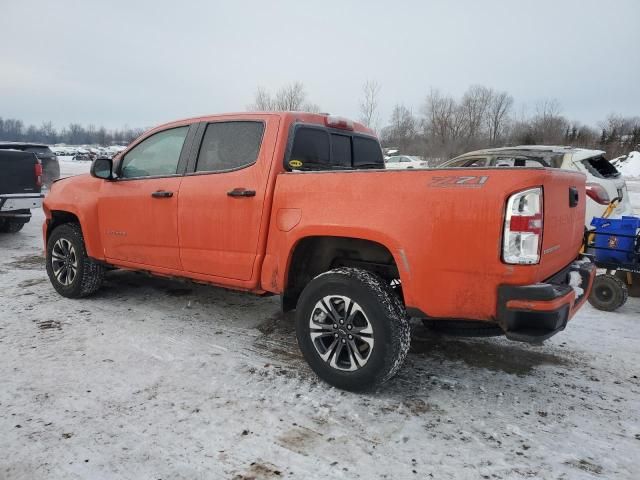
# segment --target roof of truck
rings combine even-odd
[[[215,114],[188,118],[177,120],[160,125],[149,130],[149,132],[175,125],[184,124],[188,122],[201,121],[203,122],[230,117],[249,117],[257,115],[269,115],[278,116],[282,118],[286,118],[303,123],[320,124],[325,124],[327,117],[339,117],[326,113],[314,113],[299,111],[247,111],[243,112],[235,112]],[[376,135],[373,130],[360,123],[341,117],[349,121],[353,124],[353,131],[360,133],[365,133],[374,136]]]

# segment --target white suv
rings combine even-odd
[[[617,197],[622,199],[609,217],[616,218],[625,215],[633,215],[633,211],[625,182],[618,171],[605,157],[605,151],[570,147],[556,146],[516,146],[481,150],[467,153],[452,159],[439,166],[440,168],[463,167],[547,167],[567,169],[585,173],[587,177],[587,199],[585,225],[589,229],[592,218],[602,216],[611,200]]]

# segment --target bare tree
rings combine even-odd
[[[459,151],[465,128],[465,117],[463,111],[453,97],[441,94],[438,90],[432,89],[427,97],[423,109],[424,120],[423,124],[424,136],[427,138],[432,150],[431,155],[448,156]]]
[[[532,126],[533,134],[537,142],[545,144],[554,144],[561,143],[564,138],[568,123],[567,119],[561,115],[561,107],[559,102],[555,99],[545,99],[540,101],[536,105],[536,113],[532,121]]]
[[[42,139],[42,141],[49,143],[53,143],[57,135],[56,131],[51,121],[43,121],[40,128]]]
[[[267,90],[262,87],[258,87],[254,96],[254,103],[248,107],[250,110],[267,111],[299,111],[320,112],[320,107],[313,103],[306,101],[306,94],[304,86],[301,82],[294,82],[283,87],[276,91],[275,95],[271,95]]]
[[[363,98],[360,104],[360,112],[361,114],[360,119],[361,123],[374,130],[377,130],[379,120],[378,111],[378,99],[381,87],[375,80],[367,80],[362,87]]]
[[[460,103],[460,114],[464,122],[463,128],[467,139],[467,143],[474,143],[481,135],[486,122],[486,116],[493,94],[492,90],[484,86],[476,85],[470,87],[463,96]]]
[[[561,112],[561,105],[557,99],[553,99],[545,98],[537,102],[535,106],[536,113],[536,117],[544,119],[560,116]]]
[[[314,103],[309,102],[305,102],[307,103],[304,103],[301,109],[302,111],[312,113],[319,113],[322,111],[321,110],[320,106]]]
[[[497,144],[498,140],[505,132],[506,127],[509,120],[509,116],[513,103],[513,97],[506,92],[494,92],[491,98],[487,111],[487,127],[489,144],[493,146]]]
[[[275,109],[281,111],[301,111],[305,100],[306,96],[302,82],[294,82],[281,88],[275,95]]]
[[[248,109],[259,111],[267,111],[274,110],[274,103],[269,92],[262,87],[258,87],[255,94],[254,99],[254,104]]]
[[[405,153],[410,150],[415,138],[417,131],[417,122],[410,109],[398,103],[393,109],[390,121],[390,125],[383,130],[382,136],[386,144],[395,146]]]

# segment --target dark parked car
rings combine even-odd
[[[57,156],[53,152],[47,145],[42,144],[19,142],[0,142],[0,149],[5,150],[7,149],[25,151],[34,153],[39,160],[41,161],[43,170],[43,185],[49,187],[53,181],[58,179],[60,176],[60,168]]]
[[[90,153],[87,153],[83,152],[81,153],[77,153],[73,156],[72,160],[75,161],[91,161],[93,160],[90,155]]]

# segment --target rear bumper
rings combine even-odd
[[[545,282],[532,285],[521,286],[503,285],[498,288],[497,322],[505,333],[506,337],[512,340],[533,343],[539,343],[549,338],[565,328],[569,320],[585,302],[589,295],[596,269],[595,265],[586,259],[582,259],[574,262]],[[570,272],[576,272],[580,277],[579,286],[576,281],[570,282],[572,276],[577,279],[576,275]]]
[[[5,217],[11,217],[24,218],[29,219],[31,215],[28,211],[34,208],[41,208],[43,195],[38,193],[32,194],[18,194],[0,195],[0,216]]]

